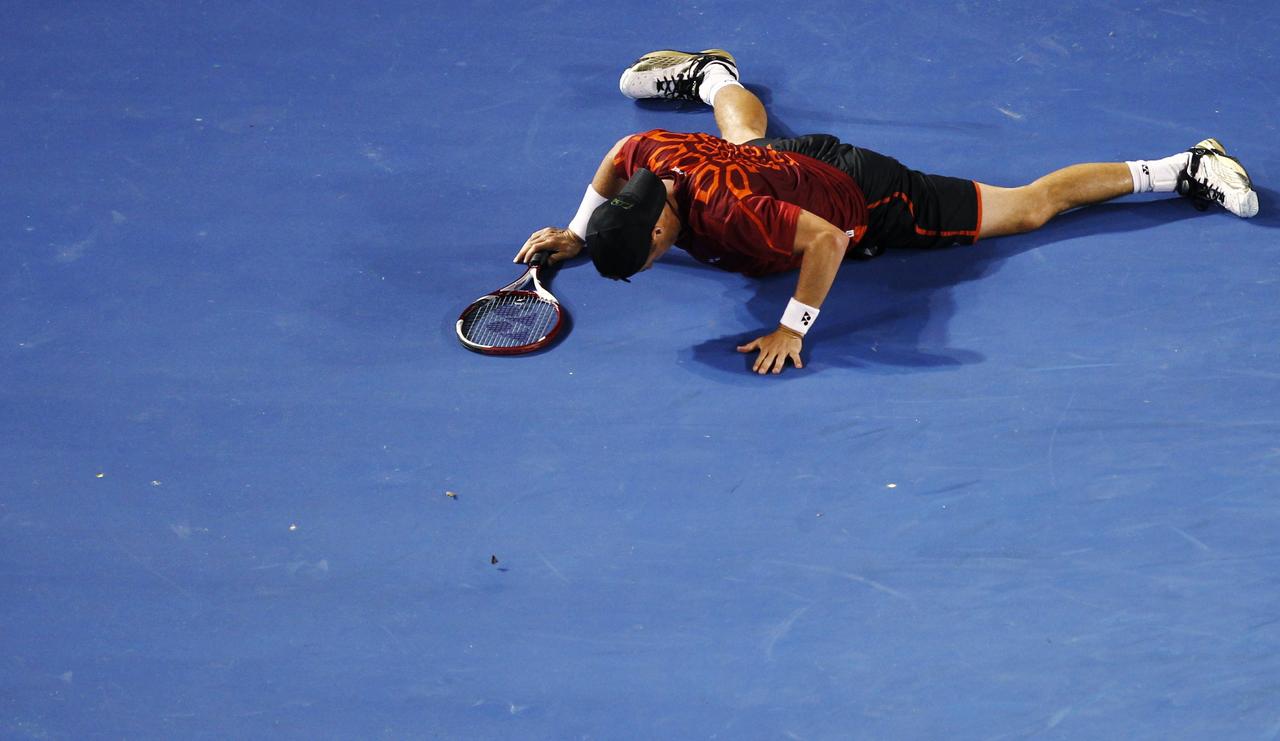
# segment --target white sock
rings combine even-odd
[[[1188,166],[1190,159],[1190,152],[1182,152],[1162,159],[1150,161],[1141,160],[1127,161],[1133,180],[1135,193],[1154,192],[1171,192],[1175,190],[1179,174]]]
[[[722,64],[708,64],[703,73],[703,80],[699,87],[699,97],[708,105],[714,105],[714,99],[716,94],[725,87],[734,86],[743,87]]]

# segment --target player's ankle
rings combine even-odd
[[[703,102],[714,107],[715,98],[718,93],[726,88],[735,86],[743,87],[739,81],[721,64],[709,64],[705,70],[703,79],[698,89],[699,96]]]
[[[1179,176],[1186,167],[1190,158],[1190,152],[1182,152],[1162,159],[1149,161],[1141,160],[1127,162],[1133,179],[1135,193],[1154,192],[1172,192],[1176,189]]]

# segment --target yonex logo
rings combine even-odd
[[[802,315],[801,321],[803,325],[808,326],[812,320],[811,316],[807,311]]]

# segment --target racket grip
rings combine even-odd
[[[553,253],[550,251],[538,251],[530,258],[529,265],[532,267],[540,267],[546,264]]]

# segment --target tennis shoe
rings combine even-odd
[[[635,99],[659,98],[696,101],[700,100],[699,89],[708,72],[717,66],[721,67],[737,81],[738,73],[735,58],[726,51],[719,49],[708,49],[697,53],[672,50],[662,50],[650,52],[639,58],[624,70],[619,81],[619,88],[625,96]]]
[[[1215,139],[1209,137],[1188,150],[1191,156],[1186,167],[1178,176],[1177,191],[1180,195],[1190,198],[1199,210],[1207,209],[1210,203],[1217,203],[1232,213],[1243,218],[1250,218],[1258,213],[1258,201],[1256,192],[1251,188],[1251,179],[1238,159],[1227,154],[1225,148]]]

